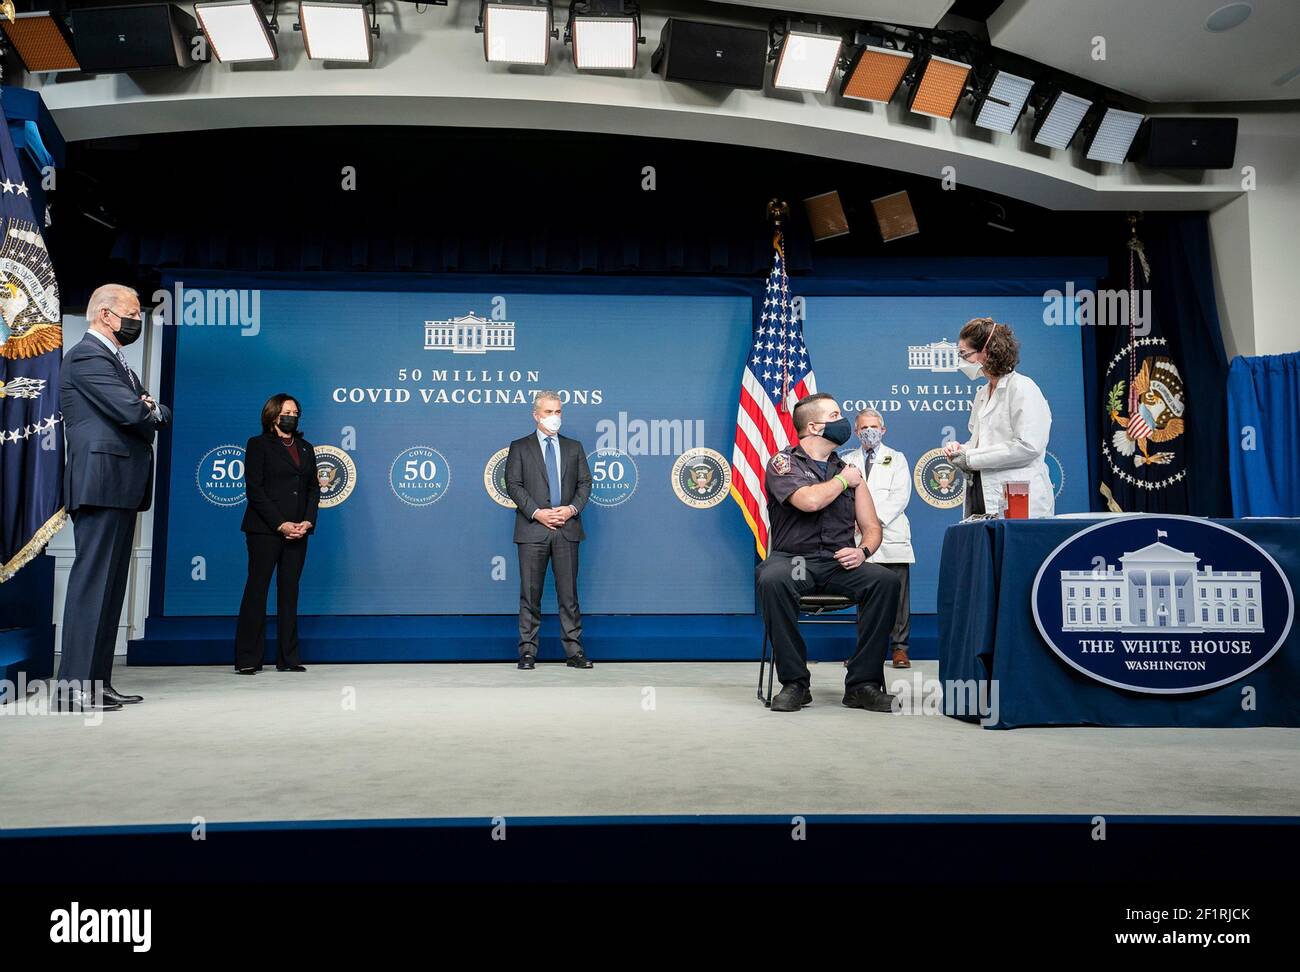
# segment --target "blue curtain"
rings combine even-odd
[[[1300,352],[1290,354],[1233,358],[1228,375],[1229,464],[1234,516],[1300,516],[1300,453],[1295,446],[1300,440]]]

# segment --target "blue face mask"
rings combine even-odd
[[[881,429],[874,427],[866,427],[858,432],[858,437],[863,446],[869,450],[873,450],[881,443],[883,436]]]

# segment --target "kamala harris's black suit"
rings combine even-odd
[[[249,568],[236,631],[236,668],[261,668],[265,652],[266,602],[272,575],[276,574],[278,630],[277,668],[300,665],[296,614],[299,582],[305,559],[308,539],[288,540],[279,531],[280,523],[310,521],[313,533],[319,508],[320,491],[313,446],[299,434],[293,436],[299,459],[295,464],[290,451],[274,430],[251,438],[246,445],[246,487],[247,505],[241,528],[246,536],[249,558]]]

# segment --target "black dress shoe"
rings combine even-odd
[[[261,670],[259,667],[235,668],[235,670],[237,674],[244,675],[250,675],[255,674]]]
[[[67,712],[110,711],[120,710],[122,705],[102,698],[97,699],[89,693],[74,689],[56,699],[58,711]]]
[[[793,683],[782,687],[781,691],[772,699],[771,710],[778,712],[787,712],[798,711],[812,702],[811,692],[808,686]]]
[[[535,656],[530,653],[524,653],[518,660],[517,668],[521,670],[535,670]]]
[[[307,670],[303,665],[291,665],[283,666],[277,665],[277,671],[282,672],[306,672]]]
[[[874,712],[892,712],[896,697],[874,685],[866,684],[847,691],[842,701],[843,706],[858,708]]]
[[[143,701],[143,697],[139,695],[130,695],[117,692],[111,685],[106,685],[101,694],[101,698],[111,703],[122,705],[139,703]]]
[[[566,659],[566,666],[579,669],[592,669],[594,665],[581,649],[572,656]]]

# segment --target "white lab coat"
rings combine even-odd
[[[910,537],[910,523],[905,511],[912,495],[912,475],[904,454],[887,446],[882,442],[877,449],[875,460],[867,477],[867,483],[883,532],[883,542],[868,560],[875,563],[915,563],[915,558]],[[865,470],[865,450],[861,446],[843,457],[861,472]],[[855,531],[856,543],[861,544],[861,534]]]
[[[1024,481],[1029,483],[1029,517],[1049,517],[1054,515],[1054,492],[1044,457],[1049,439],[1052,418],[1049,405],[1036,383],[1027,376],[1014,371],[1001,377],[991,396],[987,382],[980,388],[975,397],[968,425],[971,437],[962,449],[969,469],[980,472],[986,513],[1000,512],[1003,508],[1002,485],[1010,481]],[[963,512],[970,514],[970,495],[968,491]]]

